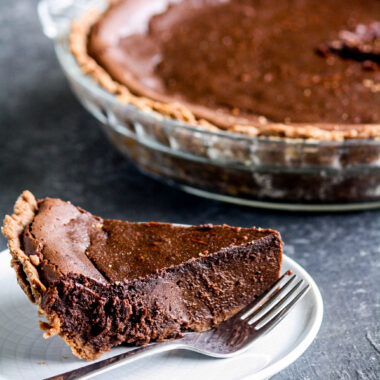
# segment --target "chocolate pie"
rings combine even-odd
[[[38,201],[26,190],[16,202],[13,215],[5,217],[2,232],[9,240],[9,248],[19,284],[32,302],[38,305],[48,322],[41,322],[41,328],[46,330],[45,337],[59,334],[78,357],[91,360],[121,343],[140,344],[180,337],[184,331],[202,331],[210,328],[230,317],[250,301],[264,292],[279,278],[282,256],[282,242],[278,232],[268,229],[245,228],[207,225],[187,227],[161,223],[132,223],[124,221],[103,219],[59,199],[46,198]]]
[[[380,2],[376,0],[287,0],[283,1],[263,0],[117,0],[102,14],[91,12],[73,24],[70,42],[72,51],[84,71],[90,74],[107,90],[117,95],[121,102],[130,103],[141,109],[148,110],[212,130],[221,130],[257,135],[333,140],[380,137]]]

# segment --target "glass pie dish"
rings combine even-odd
[[[324,211],[376,208],[380,206],[380,139],[357,139],[338,141],[320,141],[309,139],[293,139],[277,137],[253,137],[241,134],[222,131],[210,131],[198,126],[174,120],[151,111],[143,111],[130,104],[123,104],[112,94],[108,92],[82,71],[69,48],[70,23],[90,9],[104,10],[107,5],[106,0],[41,0],[38,9],[45,34],[54,40],[57,57],[70,83],[72,90],[86,109],[99,120],[111,142],[146,174],[197,195],[244,205],[279,209]]]

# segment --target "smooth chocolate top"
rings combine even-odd
[[[201,226],[185,227],[161,223],[133,223],[114,220],[104,220],[66,202],[56,199],[47,198],[39,202],[38,211],[33,221],[25,230],[23,236],[24,251],[30,256],[37,255],[41,261],[43,275],[49,282],[61,274],[73,273],[82,274],[103,283],[130,280],[154,273],[159,270],[183,263],[191,259],[210,255],[230,246],[237,246],[247,244],[276,232],[272,230],[206,225]]]
[[[222,126],[252,123],[260,114],[275,122],[338,123],[343,130],[346,124],[380,123],[380,92],[376,90],[380,81],[379,59],[380,17],[380,2],[376,0],[248,0],[184,0],[180,1],[158,0],[124,0],[110,8],[92,29],[88,43],[89,54],[117,80],[137,94],[165,102],[181,101],[197,115]]]
[[[270,230],[262,230],[224,226],[214,226],[210,225],[202,226],[184,227],[155,222],[137,224],[113,220],[104,220],[101,233],[97,236],[97,240],[92,241],[86,252],[87,256],[92,260],[97,268],[110,280],[131,279],[150,274],[158,270],[182,263],[194,258],[203,257],[219,251],[232,245],[236,246],[248,243],[270,234]]]
[[[30,226],[26,228],[23,235],[24,239],[23,243],[26,254],[31,255],[36,255],[43,261],[43,266],[44,275],[48,280],[56,278],[56,272],[65,274],[70,272],[81,273],[86,276],[101,282],[106,283],[105,279],[84,253],[88,247],[94,235],[98,233],[98,227],[101,219],[94,216],[68,203],[57,199],[47,198],[38,203],[38,212]]]

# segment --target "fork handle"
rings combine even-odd
[[[123,365],[154,354],[180,348],[182,346],[174,341],[169,341],[167,342],[156,343],[138,348],[118,355],[77,369],[44,379],[45,380],[69,380],[80,379],[82,380],[87,379]]]

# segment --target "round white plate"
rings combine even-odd
[[[226,359],[214,359],[191,352],[179,350],[161,354],[140,360],[96,377],[100,379],[136,379],[136,378],[161,380],[176,379],[229,379],[265,379],[282,370],[298,358],[308,347],[316,336],[322,322],[323,306],[321,295],[317,286],[308,273],[292,259],[283,256],[283,272],[290,270],[311,284],[311,289],[282,322],[268,334],[252,344],[251,348],[237,357]],[[83,366],[86,362],[73,356],[70,350],[61,338],[55,337],[45,340],[38,325],[37,307],[31,304],[17,283],[15,274],[10,265],[10,253],[4,250],[0,255],[0,379],[26,379],[30,380],[45,378]],[[126,347],[118,347],[103,355],[100,360],[128,350]]]

